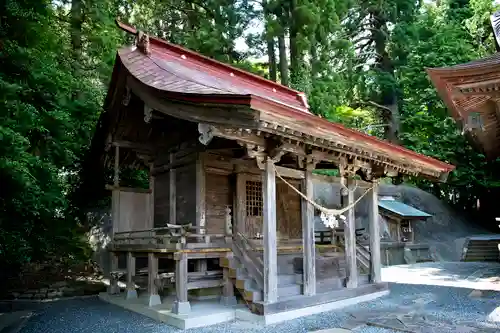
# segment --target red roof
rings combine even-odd
[[[175,99],[196,102],[234,104],[248,105],[257,110],[278,113],[292,117],[305,124],[324,129],[353,141],[361,141],[372,147],[378,152],[383,152],[424,163],[443,172],[454,170],[454,166],[412,151],[358,131],[350,129],[314,115],[310,112],[306,97],[303,93],[253,74],[209,58],[187,49],[150,36],[149,40],[151,53],[147,56],[135,47],[124,48],[119,51],[119,55],[122,62],[131,74],[143,83],[154,88],[175,94]],[[117,20],[118,27],[130,33],[137,34],[138,30]]]

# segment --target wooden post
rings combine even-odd
[[[275,171],[272,159],[267,156],[265,163],[265,167],[263,175],[263,231],[264,253],[264,302],[268,304],[276,302],[278,297],[277,260],[277,252],[276,207],[276,186]]]
[[[380,226],[379,222],[378,199],[378,182],[374,180],[373,184],[373,188],[371,192],[370,200],[369,221],[370,250],[371,257],[370,274],[370,281],[373,283],[377,283],[381,282],[381,260],[380,237]]]
[[[119,294],[120,290],[118,284],[118,279],[114,277],[117,275],[115,275],[118,269],[118,257],[115,252],[110,252],[110,274],[110,285],[108,289],[108,293],[112,295],[115,294]]]
[[[149,209],[150,225],[149,223],[150,228],[154,228],[155,226],[154,212],[155,210],[155,178],[153,175],[153,163],[151,163],[150,167],[149,184],[149,188],[151,191],[149,195]]]
[[[234,286],[232,281],[230,277],[229,268],[224,267],[226,268],[223,268],[223,286],[222,291],[221,304],[228,305],[235,305],[237,304],[237,300],[234,294]]]
[[[127,286],[126,299],[135,299],[138,297],[137,292],[135,288],[134,278],[135,274],[135,258],[132,252],[127,252]]]
[[[169,223],[172,224],[176,224],[176,169],[175,169],[171,167],[169,171]],[[174,154],[170,152],[170,164],[173,165],[174,159]]]
[[[346,220],[347,224],[344,228],[345,246],[346,259],[347,267],[347,288],[356,288],[358,285],[358,274],[356,252],[356,241],[355,208],[353,207],[347,211],[347,218]],[[354,196],[355,184],[353,179],[349,178],[347,181],[348,190],[349,190],[347,197],[347,205],[350,205],[354,203]]]
[[[235,224],[235,231],[240,233],[245,234],[246,230],[245,231],[246,213],[246,179],[245,175],[241,173],[236,173],[236,209],[234,213],[235,219],[236,217]]]
[[[201,227],[199,231],[203,235],[206,231],[206,187],[204,155],[200,153],[197,157],[196,164],[196,226]],[[196,261],[196,271],[201,272],[207,272],[207,259],[200,259]],[[203,241],[202,239],[199,241]]]
[[[161,304],[161,299],[158,293],[158,289],[156,281],[158,277],[158,257],[153,253],[148,253],[148,288],[149,300],[148,305],[153,306]]]
[[[303,198],[301,201],[302,220],[303,250],[303,291],[304,295],[312,296],[316,294],[315,244],[314,221],[314,207]],[[304,194],[311,200],[313,200],[313,191],[312,172],[308,165],[308,169],[305,173],[305,178],[303,182]]]
[[[188,300],[188,290],[187,286],[188,272],[188,262],[187,253],[180,253],[180,257],[176,261],[175,280],[176,287],[176,300],[173,305],[172,309],[172,313],[179,314],[185,314],[189,313],[191,309],[190,304]]]

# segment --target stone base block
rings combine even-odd
[[[188,302],[183,302],[175,301],[172,308],[172,313],[177,314],[186,314],[190,313],[191,309],[190,303]]]
[[[160,305],[162,303],[159,295],[150,295],[149,297],[148,306],[152,307],[153,306]]]
[[[138,298],[138,294],[136,290],[134,289],[127,289],[126,292],[126,299],[136,299]]]

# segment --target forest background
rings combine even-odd
[[[28,263],[83,260],[91,255],[85,236],[94,223],[91,212],[110,203],[105,199],[82,197],[79,191],[83,164],[102,106],[110,79],[117,48],[133,41],[115,26],[114,20],[118,17],[144,31],[307,93],[312,112],[320,116],[456,165],[447,183],[432,183],[410,179],[405,180],[432,193],[477,221],[493,221],[496,195],[500,186],[499,161],[487,161],[481,151],[470,146],[448,113],[426,75],[425,68],[452,65],[469,61],[494,53],[495,45],[489,17],[497,8],[490,0],[143,0],[0,0],[0,265],[3,278],[17,274]],[[492,222],[486,222],[492,228],[498,227]]]

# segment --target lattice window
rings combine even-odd
[[[263,210],[262,187],[262,183],[257,181],[246,181],[246,216],[262,216]]]

